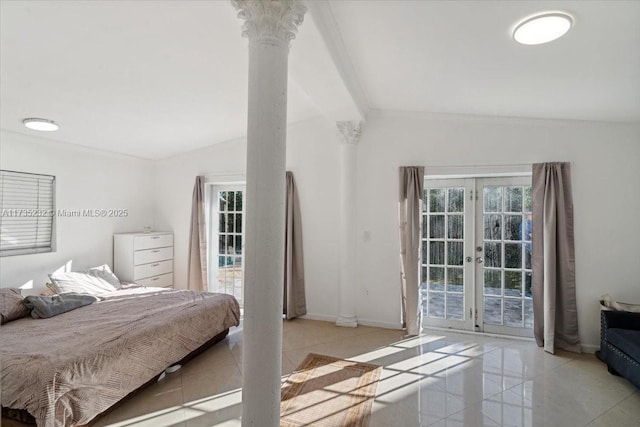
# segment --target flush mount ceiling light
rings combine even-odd
[[[23,124],[28,128],[33,130],[42,131],[55,131],[59,129],[59,125],[54,122],[54,121],[46,119],[38,118],[28,118],[23,120]]]
[[[569,31],[573,23],[573,19],[570,15],[563,12],[546,12],[526,19],[517,25],[513,33],[513,38],[519,43],[527,45],[536,45],[550,42],[561,37]]]

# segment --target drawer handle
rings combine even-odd
[[[160,252],[160,250],[152,250],[151,253],[156,253]]]
[[[157,264],[152,264],[151,267],[156,267],[160,265],[159,263],[155,263]]]
[[[161,237],[159,236],[152,236],[151,239],[158,239]]]
[[[151,280],[154,281],[159,280],[159,277],[155,277]]]

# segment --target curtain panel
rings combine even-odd
[[[297,190],[295,184],[293,173],[287,170],[286,175],[286,201],[285,232],[284,291],[283,312],[288,320],[306,314],[306,301],[305,292],[301,218],[299,202]]]
[[[420,331],[421,316],[419,288],[419,280],[422,215],[421,211],[424,183],[424,167],[399,167],[399,220],[400,242],[401,278],[400,282],[402,302],[402,321],[408,335],[418,335]]]
[[[537,344],[550,353],[554,353],[556,347],[573,352],[581,352],[578,327],[575,281],[575,258],[572,189],[570,163],[541,163],[533,165],[532,189],[533,205],[532,262],[532,288],[534,319],[534,333]]]
[[[205,176],[197,176],[193,189],[191,217],[189,241],[188,268],[187,286],[189,290],[200,291],[204,292],[208,290],[207,275],[207,242],[205,216]]]

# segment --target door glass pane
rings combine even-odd
[[[444,291],[445,273],[445,269],[438,267],[429,267],[429,290]]]
[[[447,292],[463,292],[464,288],[463,287],[463,268],[447,268]]]
[[[504,248],[505,246],[505,268],[521,268],[522,262],[521,248],[521,244],[517,243],[505,243]]]
[[[219,212],[223,212],[226,211],[226,201],[227,195],[226,197],[226,192],[222,191],[223,192],[219,192],[219,209],[218,207]]]
[[[445,189],[431,189],[429,195],[430,193],[429,202],[430,212],[445,212]]]
[[[533,304],[531,299],[530,298],[528,299],[524,299],[524,327],[529,328],[533,328]]]
[[[429,222],[429,238],[444,239],[445,235],[444,229],[445,217],[444,215],[431,215]]]
[[[226,193],[228,197],[227,200],[227,210],[230,211],[235,211],[235,192],[231,191]]]
[[[226,230],[226,222],[224,214],[219,214],[219,231],[221,232],[225,232]]]
[[[236,214],[235,217],[235,229],[236,233],[242,233],[242,214]]]
[[[236,191],[235,206],[235,210],[238,211],[242,211],[243,209],[243,193],[242,191],[238,191],[237,193]]]
[[[440,265],[444,264],[445,259],[444,254],[444,242],[436,241],[434,242],[430,242],[429,247],[429,254],[430,252],[429,260],[430,264],[435,264]]]
[[[484,187],[484,212],[502,212],[502,187]]]
[[[524,188],[524,197],[523,195],[524,203],[524,212],[531,212],[532,210],[532,190],[530,186],[528,186]]]
[[[485,240],[502,240],[502,216],[493,214],[484,214],[484,236]]]
[[[446,296],[446,313],[448,319],[460,320],[464,320],[463,298],[463,294],[447,293]]]
[[[515,296],[519,297],[522,293],[522,275],[521,271],[510,271],[508,269],[505,273],[505,296]]]
[[[502,274],[501,270],[489,269],[484,269],[484,295],[502,295]]]
[[[523,202],[523,194],[522,187],[504,187],[505,203],[505,212],[522,212]]]
[[[429,292],[428,297],[428,316],[436,318],[445,318],[445,300],[444,293]]]
[[[484,250],[484,265],[487,267],[502,267],[502,252],[501,243],[497,242],[486,242]]]
[[[522,215],[505,215],[505,240],[516,241],[523,240],[521,239],[522,233]]]
[[[464,250],[464,242],[450,241],[448,244],[448,250],[447,265],[463,266]]]
[[[447,212],[457,212],[461,213],[464,212],[464,188],[449,188],[448,191],[448,207]]]
[[[235,254],[242,254],[242,235],[239,235],[235,236],[234,248]]]
[[[458,239],[462,240],[464,237],[464,217],[461,215],[447,215],[448,225],[448,233],[447,237],[450,239]]]
[[[502,325],[502,298],[494,297],[484,297],[484,323],[495,324]]]
[[[523,302],[522,299],[505,298],[504,302],[505,306],[504,319],[504,323],[506,326],[519,327],[523,326],[522,320],[523,320],[522,310],[522,306]]]

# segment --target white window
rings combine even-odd
[[[50,252],[54,250],[53,245],[55,218],[54,202],[55,176],[0,170],[0,256],[6,256]]]

